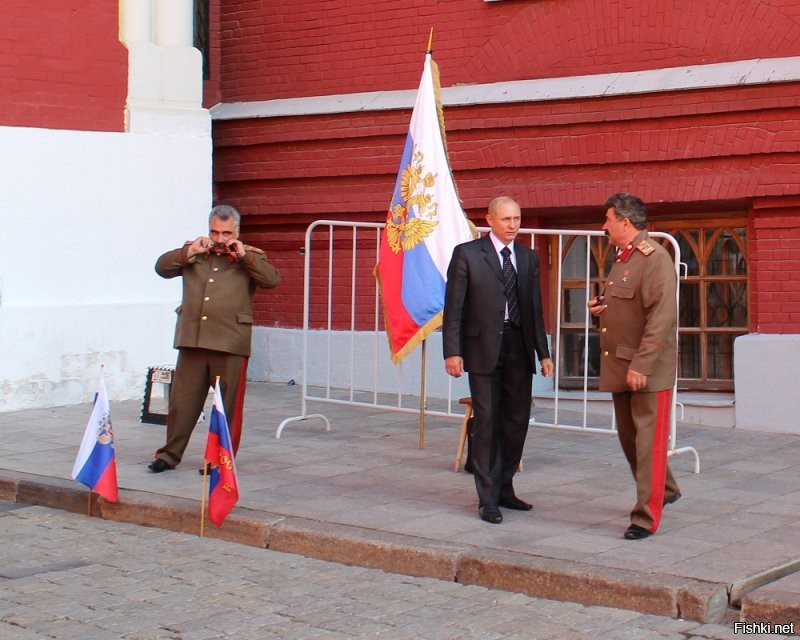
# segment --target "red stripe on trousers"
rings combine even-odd
[[[239,445],[241,440],[243,419],[243,408],[246,385],[246,376],[249,358],[243,357],[235,400],[235,405],[233,409],[233,415],[230,421],[229,427],[233,449],[234,459],[238,453]]]
[[[651,483],[651,494],[648,507],[653,517],[653,525],[650,532],[655,534],[660,523],[662,513],[666,478],[667,460],[667,450],[670,422],[672,389],[657,391],[657,412],[652,444]]]

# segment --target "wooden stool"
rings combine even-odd
[[[468,435],[468,422],[472,415],[472,397],[463,397],[458,400],[459,404],[466,405],[464,416],[461,427],[456,457],[454,467],[454,472],[459,472],[461,468],[461,463]]]
[[[465,405],[465,412],[461,427],[458,446],[454,466],[454,471],[459,472],[461,468],[461,463],[468,435],[468,424],[472,414],[472,397],[463,397],[458,400],[459,404]],[[521,460],[518,468],[519,472],[523,471],[523,465]]]

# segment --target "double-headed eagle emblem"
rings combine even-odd
[[[391,250],[395,253],[412,249],[432,233],[437,224],[438,205],[430,191],[435,188],[436,175],[430,172],[425,173],[424,162],[424,154],[415,147],[411,161],[403,170],[400,188],[401,201],[394,204],[390,210],[386,222],[386,237]],[[409,219],[408,214],[412,207],[416,207],[415,216]]]
[[[104,412],[98,424],[97,439],[101,445],[113,444],[113,436],[112,425],[109,413],[108,412]]]

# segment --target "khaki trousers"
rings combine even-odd
[[[619,440],[636,483],[637,499],[631,514],[631,523],[642,527],[654,534],[658,529],[665,499],[671,499],[681,492],[667,462],[672,390],[653,392],[616,392],[612,394]]]
[[[235,457],[241,438],[243,405],[248,357],[204,349],[180,348],[170,392],[165,445],[156,451],[156,456],[174,468],[179,464],[205,404],[210,387],[214,387],[218,375]]]

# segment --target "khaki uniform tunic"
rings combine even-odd
[[[277,286],[280,280],[277,270],[267,261],[264,252],[254,247],[246,246],[245,256],[239,261],[231,261],[227,255],[199,254],[187,259],[188,242],[184,247],[167,252],[158,259],[155,268],[157,273],[166,279],[182,276],[183,282],[182,304],[175,310],[178,316],[174,342],[174,348],[201,348],[245,356],[250,356],[252,324],[252,298],[256,287],[271,288]]]
[[[188,247],[192,242],[187,242],[183,247],[166,252],[156,262],[155,271],[164,278],[182,277],[183,292],[181,305],[176,309],[177,317],[174,344],[179,353],[169,399],[166,443],[155,455],[173,467],[180,463],[207,397],[209,387],[214,385],[216,376],[220,376],[223,400],[235,455],[240,443],[247,361],[250,354],[253,318],[252,299],[256,288],[273,288],[280,282],[278,271],[267,261],[264,251],[245,245],[246,254],[239,260],[212,252],[188,257]]]

